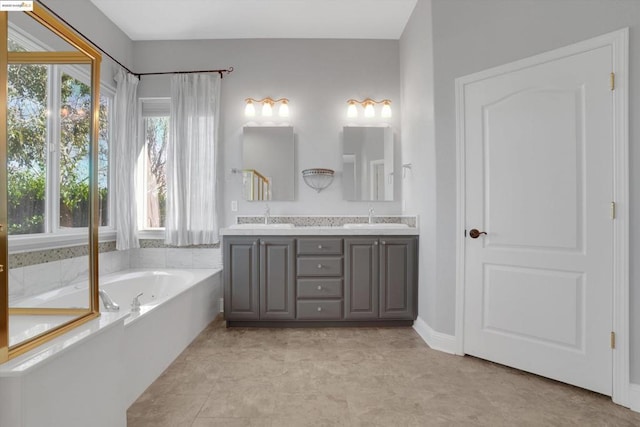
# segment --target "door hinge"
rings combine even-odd
[[[616,337],[615,332],[612,331],[610,337],[610,343],[611,349],[615,349],[616,347]]]
[[[613,200],[611,203],[611,219],[615,219],[616,217],[616,204]]]
[[[612,72],[610,74],[610,87],[612,91],[615,90],[615,74],[616,73]]]

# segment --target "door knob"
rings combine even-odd
[[[469,236],[474,239],[478,238],[481,235],[487,235],[487,233],[483,231],[480,231],[476,229],[473,229],[469,231]]]

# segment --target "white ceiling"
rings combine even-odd
[[[101,11],[133,40],[231,39],[242,38],[333,38],[366,39],[399,39],[418,0],[91,0]]]

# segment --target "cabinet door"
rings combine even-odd
[[[379,247],[377,238],[345,238],[345,319],[352,320],[370,320],[378,318],[378,309],[379,299],[378,295],[379,285],[379,273],[378,269]]]
[[[387,319],[396,319],[415,320],[416,314],[416,299],[417,276],[415,271],[416,265],[416,238],[388,238],[380,237],[380,318]]]
[[[224,244],[224,301],[225,319],[230,320],[257,320],[259,316],[258,288],[259,280],[258,274],[259,270],[259,256],[258,239],[253,237],[224,237]]]
[[[261,238],[260,243],[260,320],[286,320],[295,318],[295,244],[293,238]]]

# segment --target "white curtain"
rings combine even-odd
[[[220,85],[221,77],[217,74],[178,74],[171,77],[171,105],[170,126],[166,165],[167,195],[165,230],[165,243],[172,245],[181,246],[218,243],[218,230],[216,206],[216,173],[218,120]]]
[[[138,155],[143,144],[138,135],[137,94],[138,78],[120,69],[115,76],[117,86],[115,98],[115,133],[111,146],[115,167],[115,211],[116,247],[119,251],[139,247],[139,242],[137,236],[137,220],[135,182],[136,178],[135,172]]]

